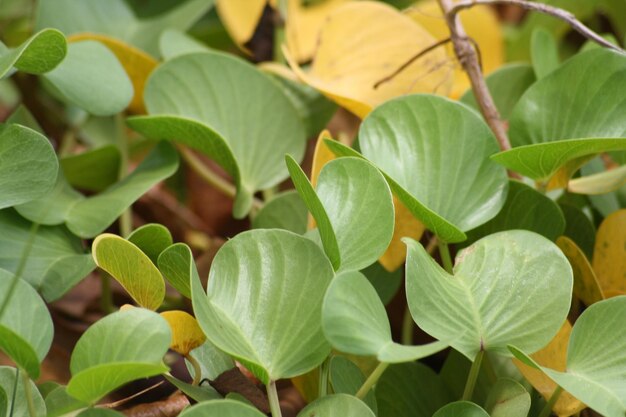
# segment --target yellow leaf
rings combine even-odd
[[[392,239],[386,251],[378,260],[384,268],[391,272],[396,270],[404,263],[406,256],[406,245],[400,240],[404,237],[409,237],[415,240],[419,241],[425,229],[424,225],[418,220],[417,220],[404,204],[394,195],[393,200],[395,215],[395,221]]]
[[[489,6],[476,6],[459,13],[461,22],[468,36],[477,42],[480,51],[483,71],[486,75],[501,66],[504,61],[504,46],[502,29],[496,14]],[[442,16],[441,10],[436,0],[428,0],[417,4],[406,10],[407,15],[427,30],[438,40],[442,40],[450,36],[447,26]],[[454,71],[454,83],[450,94],[451,98],[459,98],[470,86],[469,79],[459,64]],[[454,53],[451,43],[446,48],[450,57],[454,59]]]
[[[172,340],[170,348],[175,351],[184,356],[188,355],[190,351],[198,347],[204,343],[206,338],[195,318],[189,314],[183,311],[176,310],[161,313],[161,316],[166,319],[169,324],[172,331]]]
[[[310,70],[305,73],[299,66],[291,51],[284,48],[285,57],[298,76],[306,83],[317,89],[332,100],[363,119],[375,106],[396,96],[414,93],[447,93],[451,80],[451,61],[443,49],[434,50],[414,62],[390,80],[375,88],[375,84],[391,74],[419,52],[435,43],[435,38],[410,18],[388,5],[370,1],[358,1],[342,5],[329,14],[320,32],[317,49]]]
[[[324,22],[330,13],[338,7],[350,1],[351,0],[328,0],[317,2],[306,7],[301,0],[288,0],[288,9],[286,25],[286,39],[288,47],[294,58],[297,62],[305,62],[311,60],[314,54],[316,48],[320,30]]]
[[[143,92],[146,81],[151,72],[156,68],[158,62],[151,56],[139,49],[115,38],[104,35],[89,33],[81,33],[69,36],[67,41],[74,42],[85,40],[94,40],[100,42],[109,48],[118,59],[125,70],[132,83],[134,90],[134,95],[128,107],[129,111],[136,114],[142,114],[146,113],[143,101]]]
[[[574,193],[592,195],[597,195],[612,192],[618,189],[626,183],[626,164],[617,168],[610,169],[602,172],[570,180],[568,184],[568,191]]]
[[[571,177],[586,163],[597,155],[593,155],[588,155],[573,159],[567,162],[560,168],[552,176],[547,183],[546,190],[549,191],[557,189],[565,188],[567,187]]]
[[[322,169],[325,164],[336,158],[335,154],[328,148],[324,142],[324,138],[333,139],[327,130],[323,130],[318,137],[315,148],[312,162],[311,179],[311,183],[315,188],[317,184],[317,180]],[[309,212],[308,221],[308,229],[312,229],[316,227],[315,220]]]
[[[216,7],[220,20],[233,40],[243,51],[248,52],[245,45],[251,39],[260,20],[268,0],[217,0]]]
[[[572,329],[570,322],[566,320],[557,334],[549,344],[541,350],[530,356],[541,365],[559,371],[565,371],[566,361],[567,347]],[[512,359],[514,363],[520,371],[536,390],[542,394],[547,401],[550,397],[558,385],[554,382],[541,371],[530,367],[516,359]],[[582,403],[566,391],[563,391],[554,406],[553,411],[560,417],[570,416],[577,413],[587,407]]]
[[[574,296],[582,301],[585,305],[589,306],[596,302],[603,300],[604,296],[600,287],[593,269],[585,255],[579,247],[569,238],[565,236],[561,236],[556,241],[557,245],[568,259],[572,267],[574,278],[574,289],[573,287]]]
[[[319,397],[319,387],[320,369],[321,368],[317,367],[312,370],[302,375],[292,378],[291,377],[291,382],[301,395],[306,402],[309,403],[313,401]]]
[[[611,214],[604,219],[597,232],[594,250],[593,263],[593,268],[597,276],[601,288],[606,296],[626,293],[626,209],[621,209]]]

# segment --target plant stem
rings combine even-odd
[[[440,240],[438,240],[439,251],[442,261],[444,268],[448,273],[452,274],[453,272],[453,266],[450,253],[448,244]]]
[[[111,314],[114,310],[113,296],[112,294],[110,282],[110,276],[105,272],[101,270],[100,272],[101,290],[101,298],[100,302],[102,310],[105,314]]]
[[[21,373],[24,386],[24,392],[26,399],[29,415],[31,417],[38,417],[36,413],[35,407],[33,399],[29,376],[22,369]]]
[[[473,362],[471,367],[463,394],[462,401],[471,401],[472,396],[480,370],[482,361],[484,354],[484,350],[480,349]]]
[[[407,345],[412,345],[413,341],[413,336],[414,322],[409,309],[408,305],[407,305],[404,312],[403,320],[402,325],[401,340],[402,344]]]
[[[190,354],[188,354],[183,357],[188,361],[189,361],[193,368],[194,372],[193,380],[192,381],[192,385],[198,385],[201,380],[202,373],[200,363]]]
[[[331,356],[329,355],[320,367],[319,384],[318,390],[319,398],[326,396],[328,393],[328,382],[330,362]]]
[[[16,373],[15,374],[15,379],[14,383],[12,396],[11,401],[11,403],[8,416],[13,417],[14,407],[15,407],[16,399],[17,388],[19,381],[20,372],[18,368],[15,368]]]
[[[118,179],[122,179],[127,176],[128,171],[129,159],[128,138],[125,133],[125,129],[123,117],[121,113],[118,113],[115,118],[115,122],[117,133],[117,143],[120,153],[120,167],[118,175]],[[132,231],[132,205],[122,213],[119,219],[120,234],[124,237],[127,237]]]
[[[276,385],[275,380],[271,380],[267,386],[267,392],[270,405],[271,415],[273,417],[282,417]]]
[[[372,387],[375,385],[381,376],[390,364],[385,362],[381,362],[374,370],[369,376],[361,387],[356,394],[356,397],[363,400]]]
[[[551,414],[552,409],[554,405],[558,400],[563,390],[561,386],[557,386],[557,387],[542,410],[541,411],[538,417],[549,417]]]
[[[286,36],[285,22],[287,21],[288,15],[288,2],[285,0],[278,0],[277,3],[278,6],[274,14],[274,34],[273,57],[273,61],[283,64],[285,63],[285,59],[282,53],[281,46],[285,42]]]
[[[8,305],[13,294],[17,287],[18,283],[25,268],[27,260],[31,250],[38,231],[39,225],[38,223],[32,223],[29,233],[28,239],[21,254],[17,269],[12,279],[9,289],[6,294],[4,298],[0,307],[0,319],[1,319]]]

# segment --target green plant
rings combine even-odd
[[[144,390],[131,383],[131,397],[116,401],[110,395],[126,384],[152,377],[167,381],[185,395],[180,416],[282,416],[278,382],[289,380],[308,404],[295,411],[298,416],[538,417],[598,414],[609,417],[626,416],[626,170],[626,52],[618,45],[626,30],[620,1],[604,0],[573,11],[602,29],[601,12],[612,31],[603,38],[557,6],[562,2],[530,3],[520,0],[439,1],[441,20],[429,21],[435,1],[423,1],[404,14],[385,2],[311,1],[217,1],[215,15],[212,1],[160,2],[81,0],[39,0],[34,11],[29,1],[11,0],[1,7],[0,54],[0,108],[6,115],[0,129],[0,347],[12,366],[0,366],[0,417],[120,416],[119,408]],[[99,285],[98,319],[79,335],[67,365],[69,381],[40,381],[60,318],[51,314],[86,277]],[[184,202],[213,188],[215,204],[228,204],[229,218],[249,219],[250,229],[220,241],[203,286],[205,260],[213,242],[197,231],[203,220]],[[509,28],[506,52],[531,62],[504,63],[502,31],[492,8],[478,7],[461,20],[456,14],[477,4],[519,6],[545,14]],[[263,42],[273,44],[270,63],[255,65],[236,55],[261,54]],[[325,129],[333,115],[359,131],[339,130],[336,141]],[[160,202],[168,211],[157,225],[142,210]],[[565,36],[570,26],[589,40],[583,45]],[[488,40],[476,31],[485,21],[495,24]],[[189,377],[174,372],[176,360],[186,365]],[[310,137],[318,137],[313,156],[305,152]],[[482,78],[478,48],[491,75]],[[337,113],[339,105],[363,120]],[[199,190],[188,177],[208,183]],[[389,314],[400,308],[402,323]],[[404,297],[395,297],[404,280]],[[144,404],[152,414],[160,405]],[[302,167],[313,162],[309,176]]]

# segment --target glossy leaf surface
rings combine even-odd
[[[134,230],[127,238],[127,240],[135,245],[145,253],[155,265],[160,254],[167,248],[173,244],[173,240],[170,231],[165,226],[155,223],[151,223],[142,226]]]
[[[176,243],[163,250],[159,256],[157,264],[159,269],[170,284],[178,291],[187,298],[191,298],[191,283],[192,279],[199,278],[197,270],[191,250],[185,243]]]

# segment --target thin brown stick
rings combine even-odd
[[[444,45],[451,41],[451,38],[445,38],[427,47],[416,54],[400,66],[392,73],[376,82],[373,86],[374,89],[376,89],[381,85],[385,83],[390,81],[417,60],[432,51],[439,47]]]
[[[464,0],[456,3],[448,9],[446,14],[452,18],[459,12],[464,9],[470,8],[476,5],[498,5],[502,4],[511,5],[516,5],[524,9],[538,12],[552,16],[567,23],[577,32],[586,38],[597,43],[602,46],[624,54],[626,54],[625,50],[609,42],[596,33],[581,22],[569,11],[538,2],[532,2],[525,0]]]
[[[136,398],[162,385],[166,381],[161,381],[145,389],[120,400],[113,402],[105,404],[99,405],[96,407],[101,408],[105,408],[112,409],[120,406],[135,398]]]

